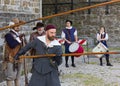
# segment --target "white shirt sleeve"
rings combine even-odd
[[[74,36],[76,35],[77,37],[77,29],[76,31],[75,29]]]
[[[108,34],[106,32],[105,40],[108,40]]]
[[[99,38],[100,38],[100,34],[97,33],[97,40],[100,41]]]
[[[16,37],[16,39],[20,44],[21,42],[21,41],[19,37]]]
[[[61,38],[65,38],[65,34],[62,30],[61,37]]]
[[[100,41],[100,34],[97,33],[97,40]],[[106,32],[105,40],[108,40],[108,34]]]

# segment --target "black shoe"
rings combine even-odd
[[[69,65],[67,64],[64,65],[67,67],[69,67]]]
[[[112,64],[108,63],[107,66],[114,66]]]
[[[76,67],[76,65],[74,64],[70,65],[73,67]]]

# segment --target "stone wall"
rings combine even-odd
[[[109,35],[109,39],[108,44],[110,47],[120,47],[119,42],[120,44],[120,36],[119,38],[120,30],[120,8],[119,10],[120,6],[120,3],[113,3],[115,4],[108,5],[108,14],[106,14],[106,6],[97,7],[92,9],[91,10],[91,14],[88,14],[88,10],[82,11],[77,12],[61,16],[50,19],[45,20],[44,22],[47,23],[51,23],[55,24],[58,28],[58,34],[59,36],[62,29],[65,25],[65,20],[68,19],[72,20],[73,22],[73,26],[77,28],[78,29],[78,33],[79,37],[85,38],[83,37],[87,37],[90,39],[87,41],[91,42],[89,44],[89,46],[95,45],[94,44],[96,41],[96,34],[98,31],[100,27],[101,26],[105,26],[106,30],[107,31]],[[45,7],[44,5],[44,9],[43,14],[47,16],[50,15],[54,14],[54,10],[55,10],[54,6],[49,5],[46,7],[48,7],[46,11]],[[71,4],[67,4],[63,5],[58,5],[58,13],[65,12],[65,11],[69,11],[70,9]],[[82,3],[78,2],[81,0],[77,0],[75,1],[74,2],[74,6],[73,4],[74,9],[83,7],[87,5],[86,3]],[[97,2],[95,3],[91,3],[94,4],[99,3]],[[51,6],[51,9],[48,9],[50,8]],[[104,0],[100,0],[102,1]]]

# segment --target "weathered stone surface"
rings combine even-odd
[[[112,4],[108,6],[108,14],[105,14],[106,10],[106,6],[97,7],[92,9],[91,10],[91,14],[88,14],[88,10],[76,12],[72,14],[69,14],[65,15],[50,19],[52,21],[46,20],[45,19],[45,23],[52,23],[56,25],[57,25],[58,28],[64,27],[65,25],[65,20],[68,19],[72,20],[73,22],[73,26],[77,28],[79,30],[78,33],[79,36],[84,36],[82,37],[86,36],[91,37],[94,39],[96,38],[96,34],[98,31],[100,27],[101,26],[105,26],[107,33],[108,31],[109,39],[108,44],[111,44],[108,46],[112,46],[111,47],[116,45],[116,47],[120,46],[118,43],[119,43],[120,37],[119,39],[120,27],[120,8],[119,10],[120,6],[120,3],[114,3],[116,4]],[[81,3],[80,5],[80,1],[82,0],[78,0],[74,1],[75,4],[73,5],[74,9],[84,7],[87,5],[85,3]],[[59,5],[59,6],[61,10],[59,11],[58,9],[58,13],[60,12],[69,11],[69,10],[71,6],[71,4],[67,5],[65,4],[66,7],[62,6],[64,5]],[[95,1],[97,2],[106,1],[104,0],[94,0],[95,3]],[[54,11],[54,8],[52,9],[47,8],[47,10],[52,11]],[[43,11],[43,14],[47,13],[48,13],[47,11]],[[63,3],[66,1],[68,0],[65,0]],[[59,33],[57,34],[60,34],[60,30]],[[83,0],[84,2],[86,1],[84,0]],[[46,9],[45,6],[44,9]],[[68,2],[70,2],[69,0]],[[51,14],[50,12],[49,14]],[[58,2],[59,4],[59,1]]]

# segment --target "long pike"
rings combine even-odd
[[[120,54],[120,52],[86,52],[84,53],[74,53],[66,54],[62,54],[62,56],[78,56],[85,55],[89,55],[102,54]],[[48,57],[53,57],[57,55],[53,54],[43,54],[45,55],[41,55],[29,56],[23,56],[25,55],[21,56],[19,57],[21,58],[35,58]]]
[[[32,20],[25,22],[19,23],[14,25],[8,26],[6,26],[2,28],[0,28],[0,31],[3,30],[17,26],[23,25],[29,23],[34,22],[39,20],[43,20],[55,17],[64,15],[76,12],[86,10],[93,8],[99,7],[102,6],[111,4],[120,2],[120,0],[110,0],[112,1],[108,1],[103,3],[93,5],[80,8],[79,8],[72,10],[60,13],[48,16],[47,16],[40,18]]]

